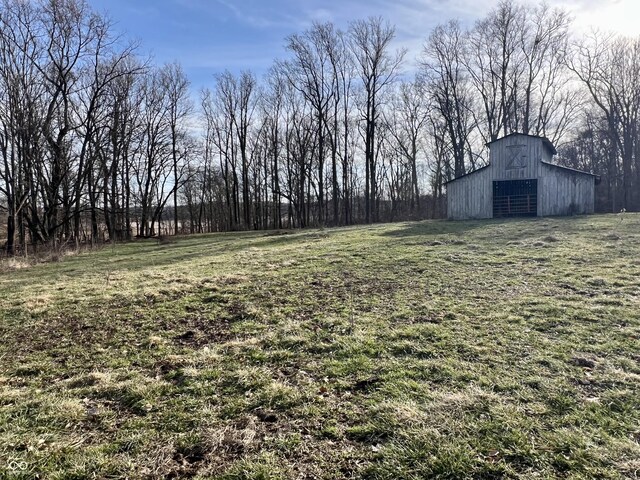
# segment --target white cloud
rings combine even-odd
[[[599,1],[589,0],[575,1],[569,2],[565,2],[567,9],[571,11],[575,18],[575,25],[577,29],[584,31],[595,28],[605,31],[610,31],[630,36],[636,36],[640,34],[640,26],[637,24],[640,17],[640,3],[636,0],[619,0]]]
[[[175,54],[189,67],[202,70],[219,71],[226,68],[234,70],[251,69],[259,75],[266,71],[274,59],[285,55],[283,47],[286,36],[309,28],[313,22],[334,22],[338,28],[346,29],[351,21],[372,16],[382,16],[396,26],[396,48],[407,48],[405,71],[410,74],[415,66],[415,60],[421,53],[424,42],[435,26],[453,19],[458,19],[465,25],[470,26],[498,5],[499,0],[258,0],[173,0],[199,15],[210,17],[212,21],[229,25],[242,24],[253,33],[249,38],[230,38],[227,44],[213,44],[206,42],[191,46],[188,51]],[[640,34],[637,20],[640,16],[640,0],[547,0],[549,7],[560,7],[569,11],[574,19],[574,32],[587,32],[591,27],[632,35]],[[540,4],[539,0],[519,0],[534,5]]]

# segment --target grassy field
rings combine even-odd
[[[598,478],[637,478],[640,474],[640,214],[570,218],[475,222],[428,222],[294,232],[220,234],[182,238],[165,242],[141,241],[26,268],[6,264],[0,276],[0,478],[191,478],[249,479]]]

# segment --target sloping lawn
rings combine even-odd
[[[308,479],[540,478],[605,479],[638,478],[640,471],[640,215],[622,215],[484,222],[428,222],[294,232],[224,234],[181,238],[164,243],[143,241],[64,258],[59,262],[0,272],[0,479],[137,478]]]

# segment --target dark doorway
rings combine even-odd
[[[537,216],[537,179],[530,179],[526,180],[493,181],[493,214],[494,218],[509,217],[533,217]]]

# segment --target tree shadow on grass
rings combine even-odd
[[[453,235],[462,234],[471,230],[487,226],[491,220],[463,221],[437,220],[428,220],[424,221],[410,222],[398,225],[398,227],[391,230],[387,230],[380,233],[380,236],[386,237],[405,238],[403,237]]]
[[[537,223],[542,224],[550,222],[548,218],[540,217],[542,218],[516,218],[494,219],[472,220],[461,221],[445,220],[430,220],[404,223],[393,229],[381,232],[379,236],[401,238],[412,237],[423,237],[460,235],[464,235],[475,230],[499,227],[508,225],[510,229],[517,230],[520,226],[522,229],[530,227]]]

